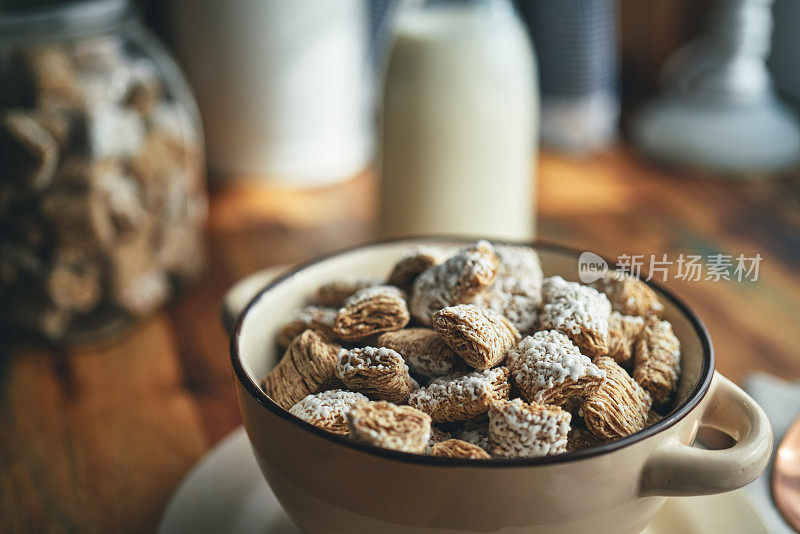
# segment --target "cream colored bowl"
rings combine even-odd
[[[257,385],[279,357],[273,338],[290,312],[302,306],[320,284],[344,275],[384,276],[406,248],[416,244],[461,244],[467,240],[447,239],[411,239],[365,245],[298,266],[260,290],[236,321],[230,345],[238,397],[245,426],[260,468],[286,512],[307,533],[519,533],[640,532],[668,496],[709,494],[733,490],[755,479],[767,465],[772,443],[771,429],[765,414],[752,399],[714,369],[712,342],[700,320],[680,301],[656,286],[665,307],[664,317],[671,322],[682,346],[682,373],[674,409],[661,422],[632,436],[592,449],[550,457],[480,461],[423,456],[380,449],[325,432],[293,416],[272,402]],[[558,274],[577,281],[577,252],[551,245],[536,244],[546,275]],[[737,443],[727,450],[712,451],[690,447],[700,425],[711,426],[732,436]]]

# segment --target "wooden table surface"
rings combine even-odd
[[[373,238],[376,184],[373,177],[366,173],[343,184],[305,192],[255,190],[242,187],[216,192],[212,201],[208,236],[210,264],[207,276],[167,308],[112,345],[88,350],[56,351],[20,342],[3,342],[0,355],[0,532],[148,532],[156,528],[167,499],[186,472],[208,449],[241,423],[230,372],[226,335],[219,323],[219,304],[224,291],[234,280],[266,266],[293,262]],[[622,148],[582,161],[544,154],[539,167],[539,237],[616,257],[621,254],[697,254],[762,255],[758,282],[666,282],[705,320],[716,346],[718,369],[740,384],[750,370],[760,370],[793,379],[800,377],[800,180],[790,178],[758,185],[693,179],[651,167]]]

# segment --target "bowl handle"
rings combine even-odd
[[[676,438],[672,438],[656,448],[646,462],[642,477],[640,494],[648,496],[684,496],[714,494],[739,488],[756,479],[766,467],[772,450],[772,430],[767,416],[754,400],[728,379],[715,372],[707,397],[703,402],[704,410],[699,421],[700,425],[712,427],[730,436],[737,442],[731,447],[723,450],[705,450],[680,443]]]
[[[224,328],[230,334],[240,314],[249,303],[258,293],[281,273],[286,270],[287,266],[283,265],[264,269],[254,273],[241,279],[232,285],[225,294],[222,301],[221,318]]]

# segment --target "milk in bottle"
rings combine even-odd
[[[405,4],[398,15],[386,71],[382,99],[381,132],[382,137],[380,230],[383,236],[435,233],[455,233],[514,239],[532,238],[534,231],[534,187],[533,172],[537,143],[536,120],[538,109],[535,67],[531,45],[510,0],[455,0]]]

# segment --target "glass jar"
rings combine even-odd
[[[1,323],[4,329],[41,335],[53,341],[69,343],[97,340],[151,313],[168,300],[178,285],[197,279],[203,267],[202,229],[207,210],[201,128],[194,100],[176,65],[158,42],[147,32],[126,0],[87,0],[63,2],[0,2],[0,291]]]

